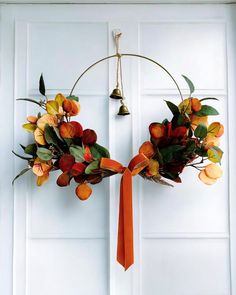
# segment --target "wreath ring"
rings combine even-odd
[[[103,178],[121,173],[119,216],[118,229],[117,260],[126,270],[134,263],[132,201],[132,176],[139,175],[145,179],[166,185],[172,186],[166,179],[179,183],[181,182],[180,175],[184,169],[189,166],[199,170],[199,179],[207,185],[214,184],[222,174],[222,169],[216,164],[220,164],[223,152],[219,147],[219,139],[224,131],[224,126],[219,122],[208,123],[208,116],[214,116],[219,114],[217,110],[209,105],[204,105],[202,101],[211,100],[218,100],[217,98],[207,97],[200,99],[191,96],[195,89],[191,80],[185,76],[183,76],[190,89],[190,95],[184,100],[179,86],[174,78],[166,68],[151,58],[142,55],[129,53],[119,53],[118,44],[120,35],[115,36],[117,53],[106,57],[95,62],[83,71],[74,84],[68,97],[58,93],[53,101],[47,98],[43,75],[40,76],[39,85],[39,91],[43,97],[40,101],[29,98],[21,98],[17,99],[37,104],[44,110],[44,114],[39,113],[37,116],[31,115],[26,118],[28,122],[22,125],[25,130],[33,134],[34,142],[25,146],[20,145],[26,155],[20,155],[13,151],[15,155],[28,162],[28,167],[24,169],[14,178],[13,182],[18,178],[30,170],[37,176],[36,185],[40,186],[47,181],[51,172],[58,170],[62,172],[57,179],[57,185],[63,187],[69,185],[73,178],[78,185],[74,191],[80,200],[87,200],[92,192],[90,184],[94,185],[101,182]],[[169,101],[165,101],[173,116],[171,120],[165,119],[161,122],[154,122],[149,125],[150,140],[143,143],[139,149],[139,153],[132,159],[127,167],[112,159],[107,149],[97,143],[97,133],[91,129],[84,129],[79,122],[70,119],[79,114],[80,108],[79,98],[73,94],[75,88],[83,76],[92,68],[103,61],[113,58],[117,58],[117,80],[115,92],[120,91],[116,98],[121,99],[121,105],[127,107],[124,105],[121,57],[136,57],[150,61],[165,71],[176,85],[182,102],[178,106]],[[204,166],[205,161],[211,162]],[[130,112],[121,113],[121,116]],[[119,86],[121,82],[121,92]]]

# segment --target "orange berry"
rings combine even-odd
[[[75,192],[77,196],[80,200],[87,200],[90,196],[92,192],[92,191],[91,187],[87,184],[85,183],[81,183],[83,184],[79,184],[76,188]]]

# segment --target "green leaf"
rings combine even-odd
[[[101,161],[97,160],[92,162],[86,167],[85,172],[87,174],[91,174],[93,171],[94,170],[99,168],[99,162]]]
[[[162,153],[161,155],[160,151],[158,147],[156,147],[156,153],[154,157],[154,159],[156,159],[159,163],[161,165],[165,164],[164,163]]]
[[[39,91],[44,97],[46,93],[44,79],[43,78],[43,74],[41,74],[39,82]]]
[[[96,143],[92,146],[101,154],[102,157],[110,158],[110,154],[108,150],[104,147]]]
[[[186,147],[184,147],[180,145],[170,145],[172,146],[168,146],[164,148],[160,149],[160,152],[163,158],[163,162],[166,163],[170,162],[174,157],[175,153],[180,151],[184,149]]]
[[[20,98],[15,100],[21,101],[25,101],[34,103],[40,106],[41,108],[42,106],[41,102],[39,102],[35,100],[27,98]]]
[[[207,100],[214,100],[219,101],[219,99],[212,97],[208,97],[200,99],[201,102]]]
[[[71,146],[73,142],[72,138],[64,138],[64,141],[67,145],[69,148]]]
[[[66,97],[68,98],[66,99],[73,100],[74,100],[78,102],[79,100],[79,98],[77,96],[71,95]]]
[[[162,124],[166,126],[168,123],[169,121],[166,117],[162,122]]]
[[[20,144],[21,147],[24,151],[26,147],[24,145]]]
[[[187,154],[191,154],[195,152],[196,148],[196,144],[195,141],[188,141],[186,145],[186,152]]]
[[[185,80],[188,85],[190,92],[190,98],[192,94],[195,90],[194,84],[193,83],[189,78],[184,75],[181,76],[185,79]]]
[[[91,152],[94,160],[97,160],[101,158],[102,156],[98,150],[93,146],[91,146],[90,149]]]
[[[180,113],[178,108],[179,107],[175,105],[175,104],[170,101],[165,101],[166,103],[173,115],[179,114]]]
[[[181,114],[177,115],[174,115],[172,120],[173,128],[177,127],[178,126],[184,126],[185,120],[186,122],[185,117],[185,115]]]
[[[220,163],[221,161],[222,155],[223,157],[223,152],[219,147],[215,146],[212,147],[207,150],[208,160],[209,160],[214,163]]]
[[[31,133],[32,133],[36,130],[37,126],[36,124],[26,123],[21,126],[27,131]]]
[[[54,128],[53,127],[48,125],[47,123],[45,126],[45,127],[44,133],[45,139],[48,144],[52,144],[56,146],[58,146],[58,143],[60,139],[58,137],[56,133]]]
[[[17,179],[28,171],[32,169],[30,168],[26,168],[24,169],[16,176],[15,177],[12,182],[12,186],[13,185],[16,179]]]
[[[54,130],[59,140],[60,139],[62,141],[63,141],[62,137],[60,135],[59,129],[57,127],[53,127]]]
[[[208,105],[203,105],[200,111],[199,111],[193,114],[200,117],[212,115],[219,115],[218,111],[214,108]]]
[[[47,161],[52,159],[52,152],[48,149],[41,147],[40,146],[37,150],[37,156],[42,160]]]
[[[36,144],[30,144],[26,146],[24,150],[25,153],[30,155],[35,156],[37,151],[37,147]]]
[[[12,152],[13,154],[18,157],[24,160],[28,160],[28,161],[33,159],[31,158],[25,157],[18,154],[13,151]]]
[[[84,149],[82,147],[73,145],[71,146],[70,146],[69,150],[71,155],[73,155],[75,159],[76,162],[84,162]]]
[[[199,124],[195,130],[194,133],[195,137],[202,139],[206,137],[207,135],[207,126],[204,124]]]

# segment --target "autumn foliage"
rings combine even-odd
[[[179,105],[176,105],[170,101],[165,101],[172,114],[172,120],[165,119],[161,122],[157,122],[151,123],[149,127],[150,141],[145,141],[139,149],[139,153],[142,153],[150,159],[150,164],[139,174],[144,178],[158,182],[168,184],[164,179],[168,179],[178,183],[181,182],[180,175],[186,167],[191,167],[199,170],[199,179],[207,185],[214,184],[222,175],[222,171],[218,164],[221,164],[221,160],[224,152],[219,148],[220,142],[220,138],[224,132],[224,127],[220,122],[215,121],[209,125],[208,121],[210,116],[214,116],[218,115],[218,111],[210,105],[205,104],[205,101],[218,100],[215,98],[207,98],[199,99],[191,96],[194,89],[192,82],[186,77],[184,77],[189,86],[190,90],[190,97],[183,99]],[[213,162],[210,164],[205,165],[205,162]]]
[[[32,133],[34,142],[26,146],[22,146],[26,157],[15,154],[28,161],[29,167],[21,171],[17,178],[30,169],[37,177],[36,182],[39,187],[46,182],[53,171],[61,171],[56,182],[58,186],[63,187],[69,185],[74,178],[76,185],[75,193],[81,200],[85,200],[91,195],[92,191],[90,184],[95,184],[100,182],[103,178],[113,174],[108,171],[103,171],[99,166],[100,159],[103,157],[109,157],[109,153],[107,149],[97,143],[97,135],[95,131],[91,129],[87,129],[83,130],[82,124],[71,118],[78,115],[80,111],[80,105],[78,97],[74,96],[65,96],[60,93],[56,95],[54,99],[47,99],[43,78],[41,75],[40,82],[40,92],[44,98],[39,101],[28,99],[20,99],[39,105],[43,111],[37,115],[28,115],[26,124],[21,125],[25,130]]]
[[[40,76],[39,90],[43,97],[40,101],[31,99],[21,99],[35,104],[43,110],[36,115],[28,115],[26,122],[22,126],[26,131],[32,134],[33,142],[25,146],[21,145],[25,154],[24,156],[13,153],[28,162],[28,167],[22,170],[15,179],[30,170],[37,176],[36,182],[39,187],[48,180],[50,174],[56,171],[61,171],[56,182],[60,187],[69,186],[73,179],[76,184],[75,193],[79,199],[84,200],[88,199],[93,191],[90,186],[101,182],[103,178],[119,173],[123,173],[125,168],[119,163],[113,160],[113,169],[106,169],[100,163],[110,162],[109,151],[97,143],[97,133],[92,129],[84,129],[81,123],[71,119],[80,113],[80,105],[78,97],[72,95],[66,96],[60,93],[56,95],[54,99],[47,99],[43,77]],[[209,124],[209,117],[218,115],[218,111],[204,102],[209,101],[216,101],[216,98],[204,98],[200,99],[192,96],[194,89],[192,82],[185,76],[184,77],[190,88],[190,96],[182,100],[180,104],[176,105],[170,101],[165,101],[172,114],[172,119],[165,119],[161,122],[154,122],[149,125],[150,138],[140,146],[139,152],[149,162],[138,172],[143,178],[165,184],[170,184],[165,180],[171,180],[177,183],[181,182],[180,175],[187,166],[199,170],[199,179],[207,185],[213,184],[221,177],[223,172],[220,167],[223,152],[220,148],[220,139],[224,132],[224,126],[217,120]]]

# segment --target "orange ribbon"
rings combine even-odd
[[[144,169],[149,163],[149,159],[143,154],[138,154],[129,163],[128,167],[124,167],[123,165],[116,161],[108,158],[102,158],[100,164],[101,168],[122,174],[120,186],[120,197],[119,216],[118,233],[117,256],[117,261],[127,270],[134,262],[133,236],[133,219],[132,196],[132,176],[136,175]]]

